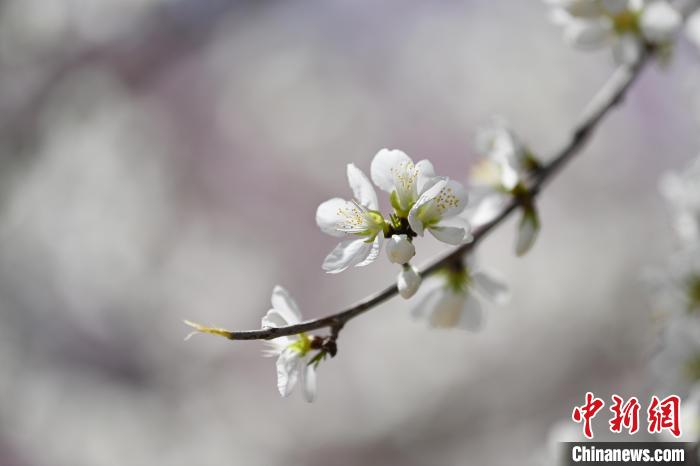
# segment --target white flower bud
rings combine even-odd
[[[416,268],[407,264],[403,268],[397,279],[397,284],[400,295],[405,299],[409,299],[415,294],[419,287],[422,280]]]
[[[405,234],[400,235],[392,235],[388,242],[386,247],[387,255],[390,261],[402,265],[408,263],[415,254],[415,247]]]

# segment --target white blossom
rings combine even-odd
[[[674,391],[682,394],[687,391],[693,383],[700,381],[700,322],[695,315],[671,314],[668,318],[661,333],[658,350],[653,356],[650,364],[655,380],[656,389],[662,391]]]
[[[700,157],[698,157],[685,169],[679,173],[668,173],[662,176],[660,183],[660,191],[669,203],[671,212],[673,216],[673,224],[677,234],[683,244],[695,244],[700,242]]]
[[[687,18],[686,22],[686,26],[685,30],[688,40],[696,46],[700,51],[700,9],[694,12],[691,16]]]
[[[527,161],[527,152],[525,146],[506,120],[500,117],[494,117],[490,124],[479,128],[476,135],[476,149],[478,153],[485,157],[482,162],[472,174],[472,180],[475,184],[510,191],[522,180]]]
[[[319,206],[316,213],[316,222],[323,232],[333,236],[345,238],[325,259],[322,266],[327,273],[339,273],[353,266],[366,266],[376,259],[380,251],[383,238],[384,220],[382,215],[377,211],[378,207],[377,197],[374,188],[364,173],[353,164],[347,164],[347,177],[354,196],[354,200],[346,200],[339,198],[330,199]]]
[[[427,320],[430,326],[438,328],[446,328],[457,327],[467,330],[476,331],[482,327],[483,319],[483,312],[479,298],[487,299],[499,304],[505,303],[509,298],[508,287],[501,279],[483,271],[474,271],[468,267],[445,270],[443,275],[437,280],[433,280],[432,287],[424,296],[412,312],[416,318]]]
[[[585,50],[597,49],[607,46],[612,47],[613,55],[618,63],[631,63],[639,58],[644,41],[656,45],[668,44],[681,27],[682,19],[680,13],[664,0],[546,0],[553,7],[551,18],[564,28],[564,37],[567,42],[576,47]]]
[[[390,262],[402,265],[407,263],[414,257],[416,252],[415,247],[410,239],[404,234],[399,235],[393,235],[387,240],[386,249],[387,255],[390,261]]]
[[[411,227],[416,234],[423,236],[426,229],[437,239],[448,244],[458,245],[471,240],[470,229],[467,221],[457,216],[466,208],[468,195],[462,185],[455,181],[447,179],[440,179],[432,187],[423,193],[413,206],[408,215],[408,221]]]
[[[539,232],[540,224],[536,209],[529,196],[525,184],[531,170],[538,164],[518,136],[504,119],[497,117],[490,124],[479,129],[476,139],[476,149],[484,157],[473,167],[470,178],[475,187],[473,207],[466,211],[466,216],[471,224],[482,225],[491,221],[499,215],[513,196],[521,197],[524,202],[522,218],[519,225],[515,248],[516,254],[520,256],[526,253],[533,245]]]
[[[303,395],[306,401],[310,402],[314,401],[316,394],[316,376],[314,364],[310,364],[311,339],[303,333],[296,336],[284,336],[263,342],[270,347],[263,354],[268,357],[277,357],[276,367],[277,371],[277,385],[280,395],[284,397],[288,396],[299,382],[301,383]],[[262,328],[281,327],[300,323],[302,318],[301,314],[296,303],[285,289],[278,285],[273,290],[271,301],[272,307],[262,319]]]
[[[435,176],[433,165],[427,160],[422,160],[415,164],[411,158],[400,150],[381,149],[375,156],[371,164],[371,177],[376,186],[390,194],[391,204],[400,216],[405,217],[423,193],[441,179]]]
[[[397,285],[400,296],[405,299],[409,299],[417,292],[422,280],[417,269],[409,264],[405,264],[398,276],[397,281]]]

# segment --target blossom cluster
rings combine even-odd
[[[347,164],[346,173],[352,198],[334,197],[320,204],[316,211],[316,223],[322,232],[337,238],[339,242],[323,260],[322,269],[330,274],[338,274],[354,267],[364,267],[376,261],[384,248],[389,261],[400,266],[395,288],[403,299],[410,299],[419,291],[424,275],[411,262],[415,256],[417,239],[429,232],[438,241],[459,247],[472,241],[472,226],[480,228],[499,221],[514,206],[522,212],[514,248],[518,257],[530,250],[538,236],[541,223],[532,190],[544,170],[532,152],[503,119],[496,118],[478,132],[475,149],[484,158],[472,168],[469,190],[458,181],[436,174],[433,164],[427,160],[415,161],[401,150],[380,149],[371,161],[369,177],[353,163]],[[631,63],[639,59],[644,49],[659,53],[668,48],[683,22],[682,14],[664,0],[546,0],[551,6],[553,20],[564,27],[566,40],[579,48],[590,49],[611,45],[618,63]],[[438,328],[456,327],[477,330],[484,322],[479,297],[502,303],[508,299],[508,288],[496,275],[477,268],[473,257],[461,256],[440,263],[412,314]],[[313,401],[316,394],[316,370],[323,360],[336,354],[336,340],[339,326],[328,337],[303,333],[269,340],[266,356],[276,357],[278,393],[287,397],[299,383],[306,401]],[[700,191],[694,190],[700,183],[671,176],[665,183],[664,193],[678,206],[676,225],[682,236],[700,236]],[[284,288],[277,286],[272,291],[271,308],[262,319],[262,329],[283,328],[302,323],[302,316],[296,303]],[[207,333],[232,338],[233,332],[185,321],[197,333]],[[698,272],[691,296],[692,305],[700,308],[700,277]],[[700,43],[700,19],[695,19],[696,26],[689,28],[689,36]],[[388,215],[381,211],[377,188],[387,196]]]
[[[563,28],[565,41],[575,47],[584,50],[593,50],[608,46],[612,48],[614,58],[619,63],[632,63],[638,59],[645,45],[660,47],[667,47],[682,26],[682,15],[668,1],[660,0],[547,0],[552,9],[551,16],[552,20]]]
[[[672,225],[676,234],[677,242],[676,249],[662,269],[649,272],[648,279],[655,290],[655,308],[665,325],[661,334],[660,350],[656,353],[652,362],[652,367],[661,384],[669,384],[674,387],[683,387],[687,389],[700,381],[700,156],[682,172],[665,174],[661,179],[660,188],[669,205]]]

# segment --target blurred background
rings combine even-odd
[[[551,184],[540,201],[543,231],[533,250],[521,260],[513,255],[515,221],[508,222],[480,246],[479,264],[506,277],[513,289],[510,305],[488,308],[485,328],[480,333],[432,330],[410,318],[411,303],[396,299],[345,326],[337,358],[319,367],[319,399],[309,406],[298,393],[285,400],[277,395],[274,362],[260,357],[261,343],[199,337],[185,343],[183,318],[234,329],[258,328],[275,283],[288,287],[309,319],[331,313],[393,282],[397,269],[385,260],[335,276],[324,274],[319,265],[336,242],[315,227],[316,205],[333,196],[349,197],[344,164],[353,162],[368,173],[372,156],[382,147],[400,148],[417,160],[430,157],[438,172],[464,181],[476,157],[473,131],[496,114],[506,117],[543,160],[565,141],[580,111],[614,68],[609,51],[582,53],[567,48],[539,0],[273,2],[210,0],[3,0],[0,4],[0,375],[0,466],[195,465],[538,464],[552,425],[567,418],[588,390],[607,400],[612,393],[646,398],[650,388],[649,362],[655,351],[658,331],[644,269],[661,263],[675,245],[670,219],[657,185],[661,172],[685,166],[700,150],[700,54],[681,40],[670,67],[649,66],[623,106],[611,114],[585,151]],[[418,265],[446,247],[427,237],[419,243]]]

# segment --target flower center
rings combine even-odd
[[[434,202],[437,207],[439,215],[441,215],[449,208],[456,208],[459,204],[459,200],[453,193],[453,189],[450,187],[443,187],[440,191],[434,200]]]
[[[297,340],[287,347],[299,353],[302,357],[306,355],[311,349],[311,338],[304,333],[300,333]]]
[[[629,10],[625,10],[615,15],[612,15],[611,18],[613,22],[613,28],[618,34],[633,33],[639,33],[639,26],[638,22],[639,18],[639,13]]]

